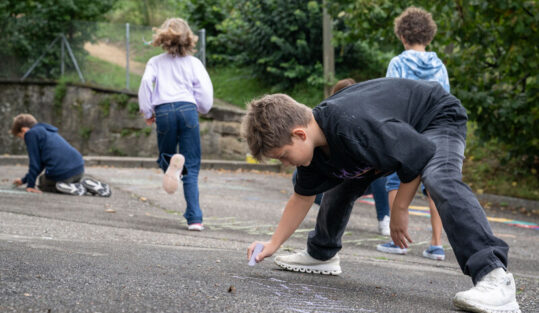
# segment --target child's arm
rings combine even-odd
[[[282,216],[275,232],[269,242],[261,242],[264,246],[263,250],[258,255],[256,258],[256,262],[260,262],[265,258],[271,256],[293,233],[301,223],[305,217],[313,203],[316,196],[304,196],[294,193],[289,200],[285,208]],[[247,254],[249,260],[255,247],[258,242],[253,242],[248,249]]]
[[[196,81],[193,82],[193,94],[195,98],[196,102],[198,106],[198,111],[203,114],[208,113],[211,108],[213,104],[213,87],[209,76],[203,64],[198,59],[194,58],[194,64],[196,75]]]
[[[412,243],[412,241],[408,232],[408,207],[414,196],[420,183],[420,175],[408,183],[401,183],[391,209],[390,227],[391,237],[394,243],[401,248],[408,247],[407,241]]]
[[[150,125],[154,122],[153,117],[153,113],[151,105],[151,100],[153,89],[153,85],[155,81],[156,77],[156,73],[153,64],[150,62],[148,62],[145,69],[140,85],[138,93],[139,110],[142,114],[148,125]]]

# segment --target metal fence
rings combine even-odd
[[[153,56],[163,53],[162,49],[151,45],[152,33],[152,27],[129,24],[97,23],[88,22],[75,22],[67,29],[45,44],[41,42],[39,46],[31,47],[32,51],[39,52],[25,57],[8,48],[0,49],[0,57],[5,61],[0,63],[0,78],[7,79],[57,79],[64,77],[73,81],[79,81],[110,88],[136,90],[143,74],[146,62]],[[205,30],[193,30],[199,37],[196,55],[205,65],[206,54]],[[33,45],[32,40],[27,39],[29,45]]]

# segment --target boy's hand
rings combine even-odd
[[[13,185],[18,186],[22,185],[23,183],[21,179],[20,178],[13,181]]]
[[[406,209],[393,208],[391,211],[390,224],[390,231],[391,237],[395,245],[399,246],[401,248],[408,248],[408,244],[407,241],[411,243],[412,241],[408,232],[408,223],[409,219],[408,210]]]
[[[257,255],[255,259],[257,263],[261,262],[264,258],[272,256],[278,248],[269,241],[267,242],[253,242],[249,247],[247,251],[247,259],[250,260],[252,254],[255,247],[257,243],[261,243],[264,247],[261,252]]]
[[[145,120],[145,121],[148,126],[151,126],[155,121],[155,116],[150,117],[152,118],[146,119]]]
[[[27,192],[37,193],[41,193],[43,192],[39,190],[34,188],[28,187],[26,189]]]

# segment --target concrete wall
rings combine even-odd
[[[136,93],[119,91],[77,84],[57,84],[53,82],[38,82],[0,81],[0,115],[2,123],[0,129],[0,154],[26,154],[24,142],[9,133],[13,117],[20,113],[30,113],[40,121],[51,124],[59,128],[59,133],[84,155],[104,155],[150,157],[158,156],[155,127],[147,127],[143,119],[138,113],[138,102]],[[208,115],[201,115],[200,124],[203,159],[244,160],[247,149],[246,144],[240,140],[240,125],[244,110],[215,105]]]

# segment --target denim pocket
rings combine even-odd
[[[165,134],[168,132],[169,128],[169,112],[163,112],[165,113],[160,113],[156,114],[156,123],[157,133],[160,134]]]
[[[193,106],[191,107],[180,110],[180,113],[184,122],[186,127],[189,128],[194,128],[198,127],[199,123],[198,114],[196,109],[197,108]]]

